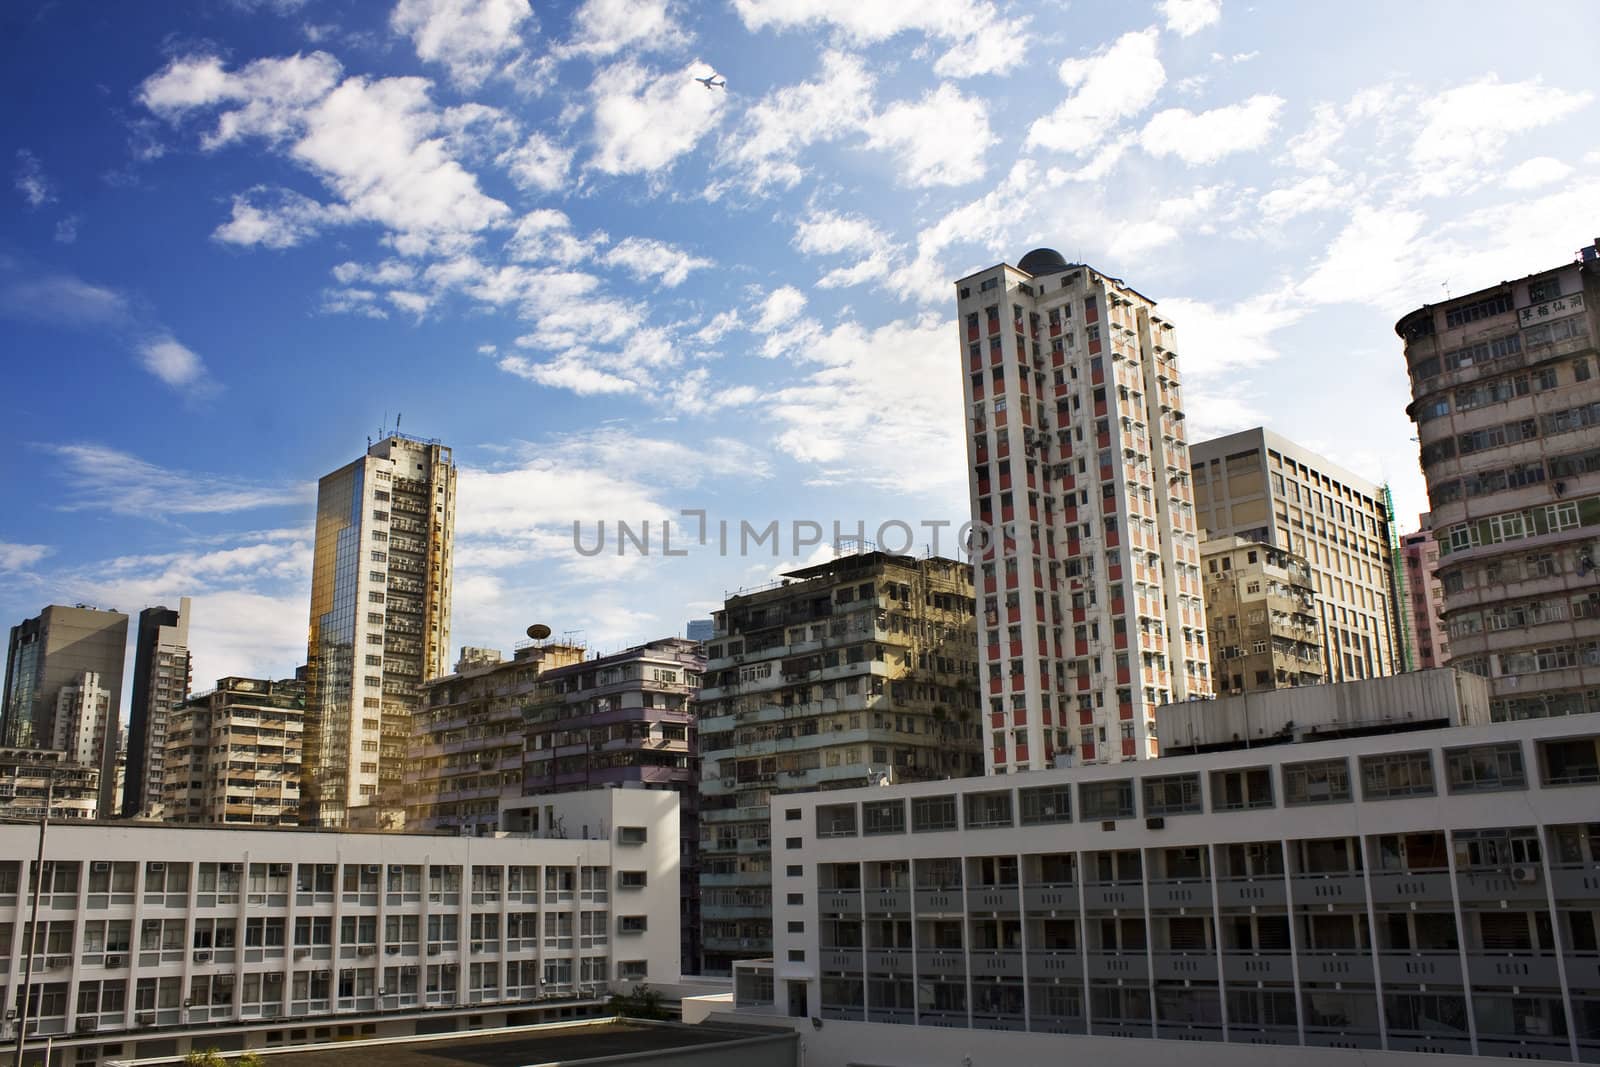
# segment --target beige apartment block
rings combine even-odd
[[[1202,542],[1201,553],[1205,571],[1205,599],[1212,654],[1212,676],[1218,694],[1256,692],[1318,683],[1323,679],[1322,643],[1312,576],[1304,558],[1270,546],[1232,536]]]
[[[1595,314],[1599,243],[1583,249],[1575,260],[1411,312],[1397,323],[1413,388],[1409,413],[1416,424],[1438,557],[1434,572],[1441,587],[1451,666],[1489,678],[1495,716],[1510,719],[1600,710],[1600,577],[1595,568],[1600,532],[1600,371]]]
[[[300,814],[305,683],[296,679],[276,681],[230,677],[218,680],[215,691],[198,695],[171,709],[168,720],[161,816],[167,822],[269,826],[297,825]]]
[[[1195,499],[1200,523],[1209,538],[1236,536],[1301,556],[1309,566],[1316,591],[1318,622],[1322,632],[1324,680],[1339,682],[1393,674],[1405,668],[1397,643],[1390,524],[1383,488],[1269,430],[1259,427],[1195,444],[1192,450]]]
[[[303,820],[317,825],[398,828],[404,824],[403,772],[422,683],[449,672],[453,536],[457,476],[450,449],[437,441],[391,432],[356,461],[325,477],[319,482],[309,627]]]
[[[1405,610],[1409,612],[1411,639],[1417,669],[1429,669],[1444,666],[1450,659],[1449,638],[1443,620],[1443,590],[1436,573],[1439,556],[1438,545],[1433,536],[1430,517],[1424,514],[1420,519],[1418,531],[1401,536],[1401,545],[1405,568]]]
[[[986,738],[985,763],[991,774],[1041,769],[1065,759],[1099,763],[1158,755],[1152,712],[1160,703],[1211,694],[1198,540],[1174,329],[1147,296],[1087,265],[1066,263],[1053,249],[1035,249],[1013,266],[1001,263],[957,281],[972,520],[995,533],[988,544],[975,545],[980,673]]]

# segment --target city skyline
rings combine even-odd
[[[807,559],[583,559],[569,547],[572,519],[644,520],[699,507],[729,519],[956,519],[965,515],[953,278],[1043,244],[1131,281],[1178,327],[1194,440],[1263,423],[1396,492],[1399,516],[1425,511],[1395,320],[1414,307],[1563,262],[1587,237],[1572,220],[1593,216],[1594,100],[1582,82],[1581,32],[1552,41],[1538,56],[1507,56],[1495,44],[1521,29],[1508,11],[1442,27],[1416,11],[1385,12],[1391,34],[1373,39],[1359,17],[1265,12],[1203,2],[1055,10],[960,5],[883,22],[749,1],[728,14],[641,7],[633,19],[607,24],[600,4],[482,28],[466,45],[441,46],[417,3],[341,16],[318,3],[222,7],[184,16],[130,8],[76,21],[41,7],[11,40],[8,88],[42,106],[8,121],[0,302],[18,369],[5,441],[19,456],[12,492],[36,505],[0,522],[0,610],[16,621],[55,601],[138,609],[193,594],[195,676],[285,677],[303,658],[315,479],[388,425],[452,441],[462,470],[455,644],[503,646],[533,620],[612,649],[677,632],[721,597]],[[1315,37],[1329,60],[1305,71],[1293,41]],[[97,57],[94,84],[56,60],[67,53]],[[330,140],[366,150],[356,170],[327,153]],[[1550,13],[1579,27],[1594,16],[1577,3]],[[379,351],[402,373],[377,382],[369,373]],[[170,432],[132,428],[132,404]],[[715,65],[727,91],[693,83]],[[70,390],[89,374],[106,389]]]

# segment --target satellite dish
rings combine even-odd
[[[552,632],[550,626],[543,624],[533,624],[528,627],[526,632],[528,637],[535,640],[542,640],[550,637]]]

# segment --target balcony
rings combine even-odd
[[[1371,890],[1374,904],[1403,903],[1414,901],[1436,901],[1448,904],[1452,899],[1448,871],[1432,871],[1415,873],[1375,872],[1371,873]]]
[[[1061,911],[1077,912],[1078,908],[1078,900],[1076,887],[1070,883],[1027,885],[1023,890],[1023,901],[1025,909],[1030,912],[1044,912],[1053,913]]]
[[[1028,969],[1030,978],[1037,980],[1047,978],[1065,978],[1075,980],[1081,980],[1084,970],[1082,957],[1078,949],[1037,949],[1029,952]]]
[[[1440,983],[1458,986],[1461,982],[1460,954],[1456,950],[1441,951],[1393,951],[1381,953],[1379,959],[1380,973],[1385,984],[1410,985]]]
[[[941,976],[964,977],[966,972],[965,953],[959,949],[927,949],[917,952],[917,973],[920,978],[927,978],[931,976]]]
[[[1468,975],[1473,986],[1527,986],[1560,987],[1556,960],[1553,954],[1476,952],[1468,950]]]
[[[984,886],[971,888],[968,893],[967,906],[969,912],[1016,912],[1019,908],[1019,890],[1013,886]]]
[[[867,951],[867,965],[869,970],[875,974],[908,974],[912,971],[913,955],[908,949],[888,948],[874,948]]]
[[[1556,898],[1563,901],[1576,900],[1600,900],[1600,868],[1590,865],[1574,865],[1553,868],[1551,872],[1553,890]]]
[[[910,914],[910,891],[905,889],[877,889],[867,891],[865,901],[868,914]]]
[[[1352,949],[1340,951],[1303,951],[1299,953],[1300,977],[1304,982],[1329,982],[1350,981],[1366,983],[1373,981],[1373,964],[1369,953],[1359,950]]]
[[[981,976],[1023,977],[1023,956],[1020,950],[974,949],[971,954],[971,971],[975,979]]]
[[[1217,955],[1212,950],[1181,951],[1157,950],[1152,955],[1153,976],[1158,980],[1192,980],[1215,982],[1218,975]]]
[[[1295,875],[1292,879],[1294,900],[1297,905],[1364,904],[1366,895],[1363,877],[1359,872],[1348,873],[1308,874]]]
[[[1117,883],[1087,883],[1084,887],[1084,906],[1086,910],[1142,909],[1144,902],[1144,889],[1141,882],[1119,882]]]
[[[1148,977],[1148,961],[1144,949],[1133,949],[1125,952],[1109,951],[1092,951],[1087,954],[1087,976],[1093,980],[1129,980],[1146,981]]]
[[[819,910],[824,913],[833,913],[849,915],[858,915],[861,910],[861,894],[859,890],[824,890],[819,893],[818,902]]]
[[[1530,866],[1524,871],[1517,868],[1457,872],[1457,888],[1462,904],[1492,902],[1527,902],[1542,906],[1547,902],[1546,890],[1542,882],[1540,867]],[[1517,872],[1523,874],[1526,880],[1521,880],[1514,876]],[[1525,877],[1531,871],[1532,878]]]
[[[1220,879],[1216,886],[1218,903],[1223,908],[1271,907],[1282,908],[1286,903],[1286,887],[1282,875],[1270,875],[1254,878]]]
[[[917,890],[915,894],[916,911],[919,915],[940,914],[963,914],[962,894],[960,890],[939,889],[941,890]]]
[[[1222,968],[1225,979],[1229,982],[1290,982],[1293,977],[1293,964],[1290,952],[1261,952],[1240,950],[1236,951],[1225,951],[1222,955]]]
[[[1210,909],[1212,902],[1211,882],[1204,880],[1164,880],[1150,882],[1148,891],[1150,908],[1173,910],[1192,907]]]

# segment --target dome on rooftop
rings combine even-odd
[[[1055,273],[1066,270],[1069,266],[1058,251],[1048,248],[1037,248],[1024,255],[1017,265],[1020,270],[1032,276]]]

